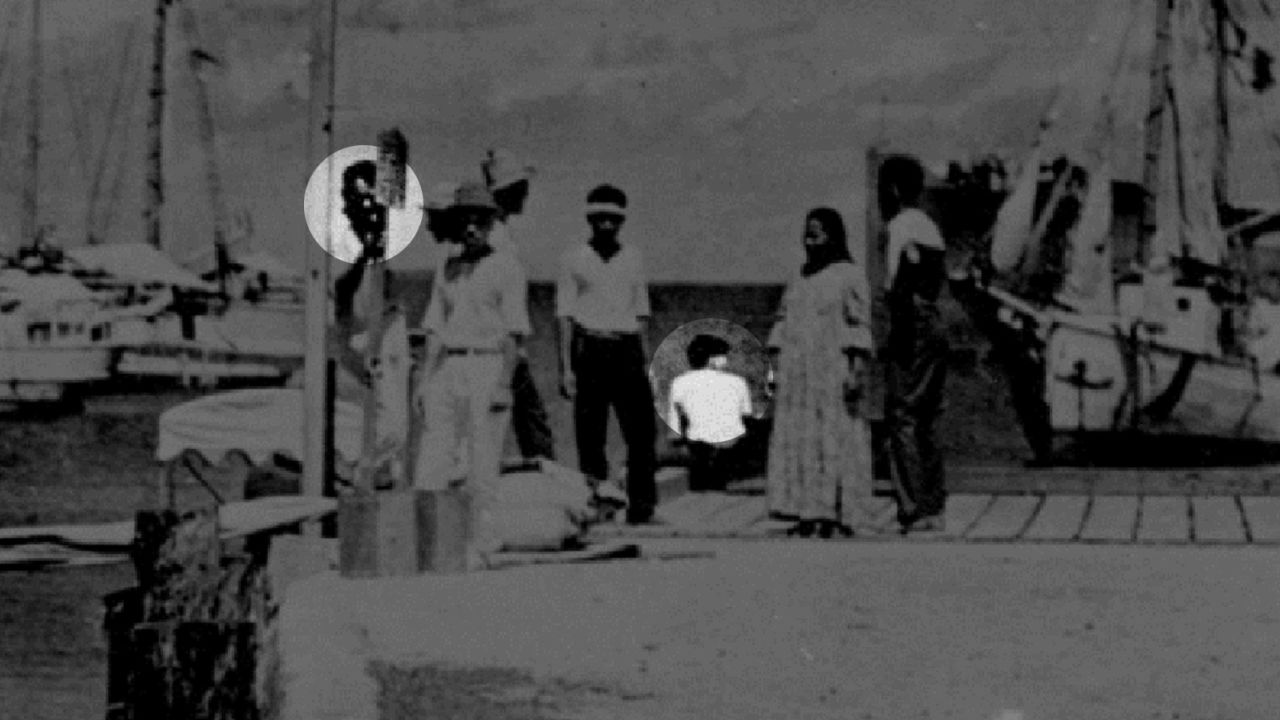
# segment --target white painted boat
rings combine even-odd
[[[112,352],[110,318],[102,313],[97,295],[70,277],[55,275],[32,275],[20,270],[0,271],[0,401],[13,403],[56,402],[87,385],[109,378]]]

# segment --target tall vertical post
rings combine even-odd
[[[181,5],[180,15],[181,25],[187,46],[188,66],[195,84],[199,133],[205,156],[205,175],[213,212],[213,229],[217,279],[220,293],[226,297],[230,257],[227,239],[227,214],[218,161],[212,109],[207,86],[201,72],[203,60],[199,51],[203,51],[194,11],[189,0]]]
[[[1228,74],[1226,38],[1228,9],[1224,0],[1213,0],[1212,7],[1214,22],[1215,100],[1215,128],[1216,136],[1213,172],[1213,183],[1215,206],[1220,207],[1230,199],[1228,163],[1230,148],[1230,134],[1228,86]]]
[[[368,255],[370,265],[365,278],[369,285],[366,333],[365,365],[374,377],[372,390],[366,397],[364,410],[362,455],[357,480],[357,488],[362,491],[372,491],[374,476],[378,468],[377,409],[380,383],[374,370],[380,357],[383,333],[385,257],[390,226],[390,210],[404,207],[407,158],[407,142],[397,128],[379,134],[376,183],[377,202],[387,209],[386,220],[376,241],[377,245]]]
[[[327,430],[332,422],[332,400],[329,379],[329,342],[328,329],[330,272],[328,246],[332,245],[331,230],[333,211],[331,199],[335,164],[329,159],[327,170],[325,239],[326,249],[313,242],[306,242],[306,342],[304,372],[304,437],[303,490],[305,495],[320,496],[325,494],[327,477],[331,464],[332,444]],[[327,157],[331,158],[334,151],[333,120],[336,24],[336,0],[316,0],[311,39],[310,81],[306,169],[309,174],[315,163],[315,129],[321,125],[327,134]],[[325,46],[325,27],[329,28],[327,50]],[[321,76],[327,62],[327,79]]]
[[[870,300],[870,324],[875,347],[883,347],[888,323],[887,308],[884,297],[886,238],[883,231],[884,221],[881,214],[879,190],[879,171],[884,155],[881,146],[877,143],[868,148],[865,155],[864,191],[865,203],[865,240],[863,244],[865,257],[860,259],[866,269]],[[878,421],[883,417],[882,377],[883,371],[881,364],[873,357],[869,362],[871,395],[865,405],[869,420]]]
[[[161,219],[163,200],[163,120],[164,114],[167,11],[170,0],[156,0],[152,66],[148,126],[148,161],[146,207],[144,213],[147,241],[155,248],[161,247]]]
[[[1155,43],[1151,60],[1148,110],[1145,122],[1144,162],[1142,180],[1144,195],[1140,236],[1136,251],[1136,258],[1140,263],[1146,261],[1149,242],[1156,230],[1157,216],[1157,195],[1160,182],[1160,155],[1164,129],[1165,111],[1168,95],[1168,76],[1171,12],[1174,0],[1156,0]]]
[[[32,18],[32,33],[28,104],[29,119],[27,145],[27,179],[24,191],[24,206],[22,230],[23,237],[22,242],[33,242],[39,231],[39,141],[41,114],[42,43],[41,14],[41,0],[32,0],[31,6]]]

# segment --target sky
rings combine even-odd
[[[643,249],[654,281],[781,282],[798,270],[802,217],[813,206],[830,205],[844,213],[855,245],[862,243],[864,154],[871,143],[919,153],[931,164],[996,151],[1018,158],[1027,151],[1049,98],[1062,87],[1053,143],[1080,147],[1102,88],[1109,87],[1133,109],[1120,123],[1131,138],[1128,166],[1135,167],[1150,18],[1142,11],[1130,28],[1134,0],[953,0],[795,0],[342,0],[337,33],[334,148],[373,143],[379,130],[398,126],[409,140],[409,163],[422,183],[479,178],[479,160],[490,147],[505,147],[538,169],[527,211],[511,228],[531,278],[552,278],[561,252],[587,235],[581,206],[591,186],[609,181],[629,193],[632,213],[622,239]],[[223,62],[202,70],[211,94],[221,181],[240,233],[251,227],[254,246],[299,266],[310,237],[302,210],[306,181],[325,155],[327,138],[308,129],[312,95],[307,78],[314,0],[187,0],[195,6],[200,43]],[[146,91],[153,4],[150,0],[44,0],[42,221],[55,223],[62,242],[76,245],[86,233],[88,197],[98,174],[101,204],[115,209],[106,230],[115,242],[140,239],[145,160]],[[169,33],[165,246],[180,262],[209,246],[212,217],[184,35],[175,10]],[[0,83],[0,154],[15,161],[23,158],[25,59],[30,17],[23,8],[8,15]],[[0,241],[12,247],[20,215],[22,173],[0,176]],[[392,264],[407,268],[431,262],[431,239],[423,231]],[[1258,153],[1242,153],[1254,166],[1244,177],[1277,176]],[[1131,50],[1116,52],[1127,36]]]

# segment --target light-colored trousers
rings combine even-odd
[[[503,360],[501,354],[445,356],[438,370],[425,380],[423,428],[418,449],[414,478],[415,487],[424,490],[443,490],[459,483],[469,493],[472,510],[473,546],[481,552],[493,552],[499,549],[501,541],[490,520],[490,509],[495,501],[506,430],[510,421],[510,408],[494,409],[492,399],[502,379]]]

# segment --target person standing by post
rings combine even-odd
[[[590,241],[570,248],[563,257],[557,284],[556,312],[559,322],[561,393],[574,403],[574,423],[581,471],[597,486],[607,483],[609,472],[606,450],[608,408],[613,407],[627,446],[627,523],[634,524],[652,523],[657,500],[654,475],[656,428],[653,393],[647,370],[649,351],[646,333],[650,307],[642,256],[635,246],[619,242],[619,232],[626,218],[627,196],[613,185],[599,185],[588,194],[586,214],[591,230]]]
[[[924,169],[916,159],[905,156],[892,156],[883,163],[880,172],[882,214],[890,219],[887,225],[886,287],[889,322],[886,352],[886,412],[895,489],[898,499],[898,520],[904,532],[943,530],[946,497],[945,472],[936,433],[936,422],[942,408],[948,345],[937,302],[946,278],[944,242],[936,225],[919,207],[924,187]]]
[[[873,345],[868,325],[868,296],[864,272],[855,265],[847,246],[845,225],[837,210],[821,207],[807,213],[803,235],[806,259],[799,276],[788,285],[768,345],[777,367],[774,426],[769,446],[767,491],[769,512],[775,517],[795,522],[789,534],[826,537],[879,532],[873,498],[874,492],[870,433],[861,406],[866,395],[864,365]]]
[[[513,154],[505,150],[499,149],[490,151],[482,163],[482,170],[498,209],[490,239],[490,245],[497,251],[517,253],[509,227],[511,217],[522,214],[529,192],[534,169],[519,163]],[[553,461],[556,456],[553,437],[546,409],[535,384],[526,350],[522,348],[513,376],[513,396],[512,425],[521,454],[524,458],[543,458]]]
[[[424,415],[424,428],[415,470],[415,487],[426,490],[441,490],[461,483],[471,496],[474,535],[468,564],[481,567],[501,545],[498,529],[493,526],[491,510],[496,498],[502,449],[511,406],[511,381],[520,342],[530,331],[526,300],[527,284],[524,272],[512,254],[493,251],[488,239],[497,208],[487,188],[479,183],[464,183],[458,191],[454,210],[461,233],[462,251],[446,260],[434,281],[422,325],[426,334],[424,360],[425,377],[417,397],[418,410]],[[457,458],[459,427],[466,429],[466,457]]]

